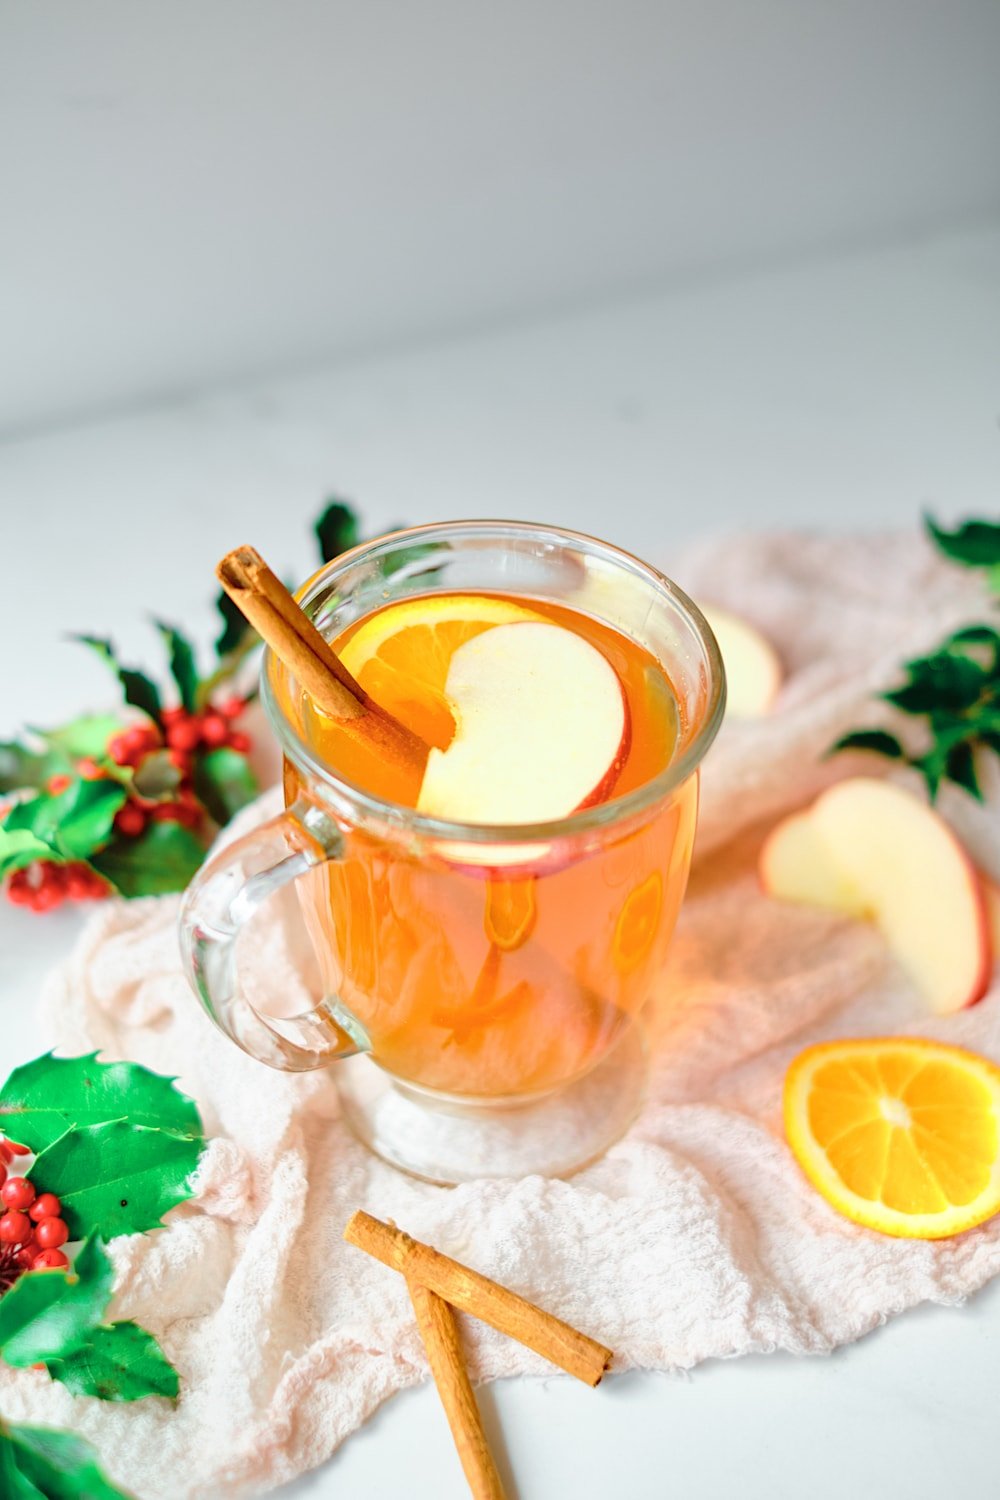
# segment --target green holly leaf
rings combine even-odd
[[[78,634],[75,639],[91,648],[108,664],[115,673],[123,690],[125,703],[141,710],[157,723],[161,723],[162,707],[159,690],[149,677],[136,669],[123,667],[118,661],[112,642],[108,639]]]
[[[847,734],[838,739],[831,748],[830,753],[846,750],[859,750],[870,751],[894,759],[904,758],[905,753],[899,739],[884,730],[858,730]]]
[[[182,780],[181,773],[173,762],[170,751],[165,749],[150,752],[144,756],[132,779],[133,790],[140,796],[149,801],[157,801],[172,798],[179,788]]]
[[[6,831],[26,830],[43,843],[58,857],[70,860],[86,859],[109,840],[116,814],[126,799],[126,790],[115,781],[104,779],[91,781],[77,779],[65,791],[54,796],[43,793],[14,805],[3,823]]]
[[[911,661],[904,666],[909,679],[904,686],[883,693],[881,698],[912,714],[923,714],[942,709],[966,709],[978,702],[990,674],[981,664],[969,656],[943,651],[932,656]]]
[[[323,562],[328,562],[357,545],[360,539],[357,515],[350,506],[338,500],[332,500],[326,506],[314,526]]]
[[[216,607],[222,619],[222,628],[214,643],[217,655],[221,658],[229,655],[243,645],[245,638],[255,634],[245,617],[227,593],[223,590],[216,596]]]
[[[175,822],[151,823],[138,838],[116,839],[105,849],[94,855],[91,861],[98,872],[111,882],[124,897],[168,894],[183,890],[204,860],[205,847],[192,831]]]
[[[49,1374],[76,1395],[92,1396],[105,1401],[128,1402],[155,1395],[175,1401],[179,1390],[178,1374],[152,1335],[132,1321],[121,1321],[92,1329],[81,1347],[59,1359],[45,1362]]]
[[[93,1500],[131,1500],[130,1494],[114,1486],[100,1470],[95,1449],[77,1434],[60,1430],[4,1423],[0,1420],[0,1479],[5,1480],[0,1492],[8,1500]]]
[[[39,1154],[74,1126],[90,1126],[128,1117],[131,1123],[203,1140],[203,1128],[196,1104],[176,1087],[175,1080],[132,1062],[101,1062],[95,1053],[65,1059],[47,1053],[13,1070],[0,1091],[0,1130]]]
[[[182,706],[189,712],[196,712],[199,677],[193,646],[186,636],[176,627],[158,620],[156,624],[167,646],[169,653],[169,668],[179,694]]]
[[[48,749],[36,750],[18,741],[0,742],[0,795],[14,791],[44,788],[52,775],[71,770],[71,764],[63,754]]]
[[[70,762],[85,757],[97,758],[105,754],[108,740],[124,728],[120,718],[109,715],[84,715],[59,728],[46,730],[38,729],[34,731],[51,747],[60,752]]]
[[[72,1128],[39,1155],[33,1172],[61,1200],[62,1214],[74,1239],[92,1228],[109,1239],[120,1234],[140,1232],[158,1227],[165,1212],[191,1196],[190,1180],[204,1147],[203,1140],[122,1120]]]
[[[1000,564],[1000,523],[980,520],[967,520],[951,531],[939,526],[929,514],[925,519],[926,529],[939,549],[952,560],[967,566],[993,568]]]
[[[21,1276],[0,1301],[0,1354],[8,1365],[22,1367],[61,1357],[79,1347],[91,1329],[101,1323],[111,1295],[113,1268],[99,1239],[95,1237],[87,1240],[71,1268],[30,1272]]]
[[[978,801],[983,801],[983,794],[978,781],[974,759],[973,746],[968,739],[952,746],[946,753],[945,770],[948,779],[960,786]]]
[[[54,853],[51,846],[39,839],[29,830],[8,830],[5,825],[0,827],[0,879],[41,859],[51,859]]]
[[[193,779],[195,793],[217,824],[224,825],[257,795],[259,787],[255,776],[246,757],[238,751],[223,746],[198,758]]]

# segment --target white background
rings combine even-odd
[[[977,223],[1000,208],[1000,6],[989,0],[433,0],[33,0],[0,0],[0,432],[20,429],[246,376],[635,291]]]
[[[59,638],[68,629],[111,630],[132,657],[157,662],[148,611],[183,619],[207,642],[213,561],[233,543],[252,540],[290,572],[309,568],[308,521],[330,489],[356,497],[371,527],[467,514],[513,514],[596,530],[668,566],[692,536],[773,525],[909,527],[928,504],[946,515],[1000,511],[1000,198],[998,192],[1000,6],[965,2],[546,5],[259,3],[0,5],[0,505],[4,542],[0,735],[101,703],[109,688],[97,664]],[[690,1378],[628,1375],[590,1392],[568,1380],[500,1383],[482,1396],[495,1446],[509,1452],[513,1495],[768,1500],[995,1492],[996,1366],[1000,1300],[993,1287],[964,1309],[913,1312],[827,1361],[762,1358],[700,1367]],[[299,1494],[458,1500],[464,1487],[432,1390],[397,1396]],[[0,1070],[44,1047],[34,1007],[44,970],[69,948],[78,920],[0,908]]]

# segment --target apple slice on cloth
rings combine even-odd
[[[793,815],[777,825],[762,848],[758,870],[764,889],[773,896],[873,920],[932,1012],[947,1014],[980,1000],[987,987],[993,958],[982,887],[974,866],[943,819],[913,794],[887,781],[854,777],[828,788],[808,810]]]
[[[772,707],[783,679],[783,670],[776,652],[769,642],[757,629],[741,618],[716,606],[702,604],[701,608],[718,642],[726,671],[727,685],[727,713],[734,718],[756,718],[765,715]]]
[[[555,624],[525,622],[498,625],[461,645],[451,657],[444,690],[455,720],[455,734],[447,749],[431,749],[417,804],[418,811],[457,822],[515,825],[555,820],[605,799],[610,794],[629,750],[630,717],[622,682],[602,652],[573,632]]]

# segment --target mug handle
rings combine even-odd
[[[314,868],[341,856],[344,842],[331,816],[304,797],[267,823],[228,844],[199,870],[186,891],[180,914],[180,942],[187,975],[211,1020],[248,1055],[277,1069],[300,1073],[370,1049],[363,1027],[336,998],[323,999],[312,1011],[280,1021],[261,1015],[238,988],[236,950],[238,936],[263,903],[279,889]]]

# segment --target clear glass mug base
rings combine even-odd
[[[584,1077],[551,1094],[522,1103],[460,1101],[409,1088],[363,1055],[338,1063],[336,1078],[345,1118],[355,1135],[381,1159],[412,1176],[440,1185],[452,1186],[484,1178],[518,1179],[531,1174],[565,1178],[596,1160],[624,1134],[637,1115],[644,1096],[648,1069],[645,1036],[640,1023],[630,1026],[613,1049]]]

